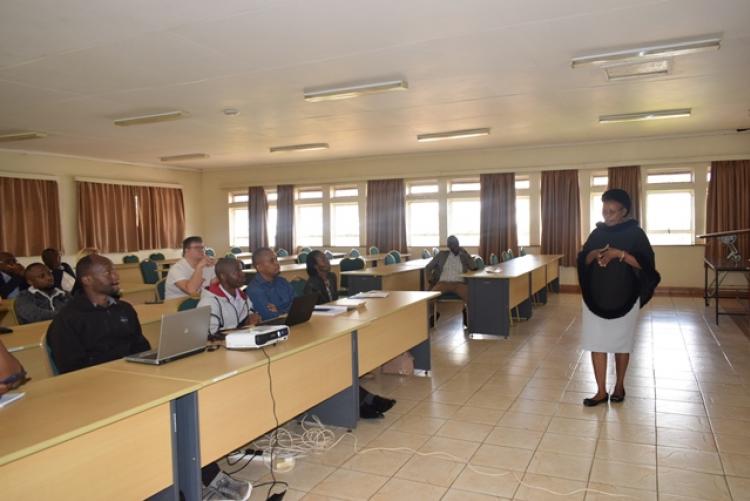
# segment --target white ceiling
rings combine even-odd
[[[50,134],[44,139],[2,144],[3,148],[37,151],[159,165],[160,156],[205,152],[211,158],[174,164],[202,169],[383,154],[620,139],[630,137],[711,132],[750,126],[750,0],[460,0],[312,0],[97,0],[2,0],[0,7],[0,131],[35,130]],[[587,52],[711,34],[722,35],[721,50],[677,57],[670,76],[609,84],[600,68],[570,69],[570,58]],[[309,103],[302,100],[303,89],[398,79],[408,80],[409,90],[341,101]],[[692,118],[621,124],[598,125],[598,115],[669,108],[693,108]],[[191,113],[185,120],[125,128],[113,126],[112,119],[176,109]],[[434,143],[416,143],[416,134],[491,126],[490,137]],[[300,153],[269,153],[270,146],[328,141],[331,150]],[[241,115],[229,118],[220,111],[228,106],[240,109]]]

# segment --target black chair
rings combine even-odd
[[[339,266],[341,272],[359,270],[365,268],[365,261],[360,257],[348,257],[341,260]],[[348,295],[348,276],[342,274],[340,280],[340,285],[339,292],[343,295]]]
[[[156,262],[152,260],[145,260],[140,263],[140,269],[144,283],[147,284],[155,284],[159,281],[160,277],[158,271],[158,267]]]

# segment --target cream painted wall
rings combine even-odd
[[[271,186],[284,183],[300,185],[306,184],[357,181],[380,178],[402,177],[407,178],[473,175],[480,173],[510,171],[518,173],[567,168],[588,169],[601,169],[610,166],[639,164],[645,166],[668,165],[750,157],[750,136],[730,133],[699,136],[656,138],[577,144],[472,150],[360,158],[332,161],[315,161],[250,167],[242,169],[210,170],[205,172],[202,187],[202,211],[205,223],[204,239],[217,248],[228,246],[227,192],[232,189],[243,189],[251,185]],[[686,247],[661,247],[656,250],[658,264],[663,276],[662,285],[673,287],[703,287],[702,259],[703,246]],[[563,270],[562,283],[576,284],[576,277],[572,270]]]
[[[203,195],[200,187],[202,174],[198,171],[180,170],[58,156],[0,151],[0,175],[30,177],[52,177],[58,181],[61,209],[62,235],[66,261],[73,265],[75,256],[79,250],[77,238],[77,217],[75,177],[86,177],[112,181],[168,183],[182,185],[186,214],[186,230],[188,234],[200,234],[203,228],[202,213],[202,203],[200,199]],[[38,255],[19,259],[24,264],[39,260]],[[110,255],[114,262],[121,262],[122,253]],[[179,255],[178,250],[166,250],[170,257]],[[136,253],[145,258],[150,252]]]

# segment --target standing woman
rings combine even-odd
[[[630,217],[631,201],[628,193],[620,189],[610,189],[602,195],[603,208],[602,215],[604,219],[589,236],[577,258],[578,275],[583,297],[582,314],[582,347],[591,352],[594,373],[598,388],[595,396],[583,400],[584,406],[594,406],[607,401],[622,402],[625,397],[624,379],[633,347],[639,311],[651,298],[661,278],[655,267],[654,252],[646,235],[635,220]],[[617,379],[611,398],[606,389],[607,353],[615,353]]]

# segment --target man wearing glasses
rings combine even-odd
[[[190,236],[183,241],[183,258],[170,267],[165,284],[165,299],[194,296],[200,293],[201,289],[208,286],[216,277],[214,268],[215,260],[205,254],[205,249],[201,236]]]

